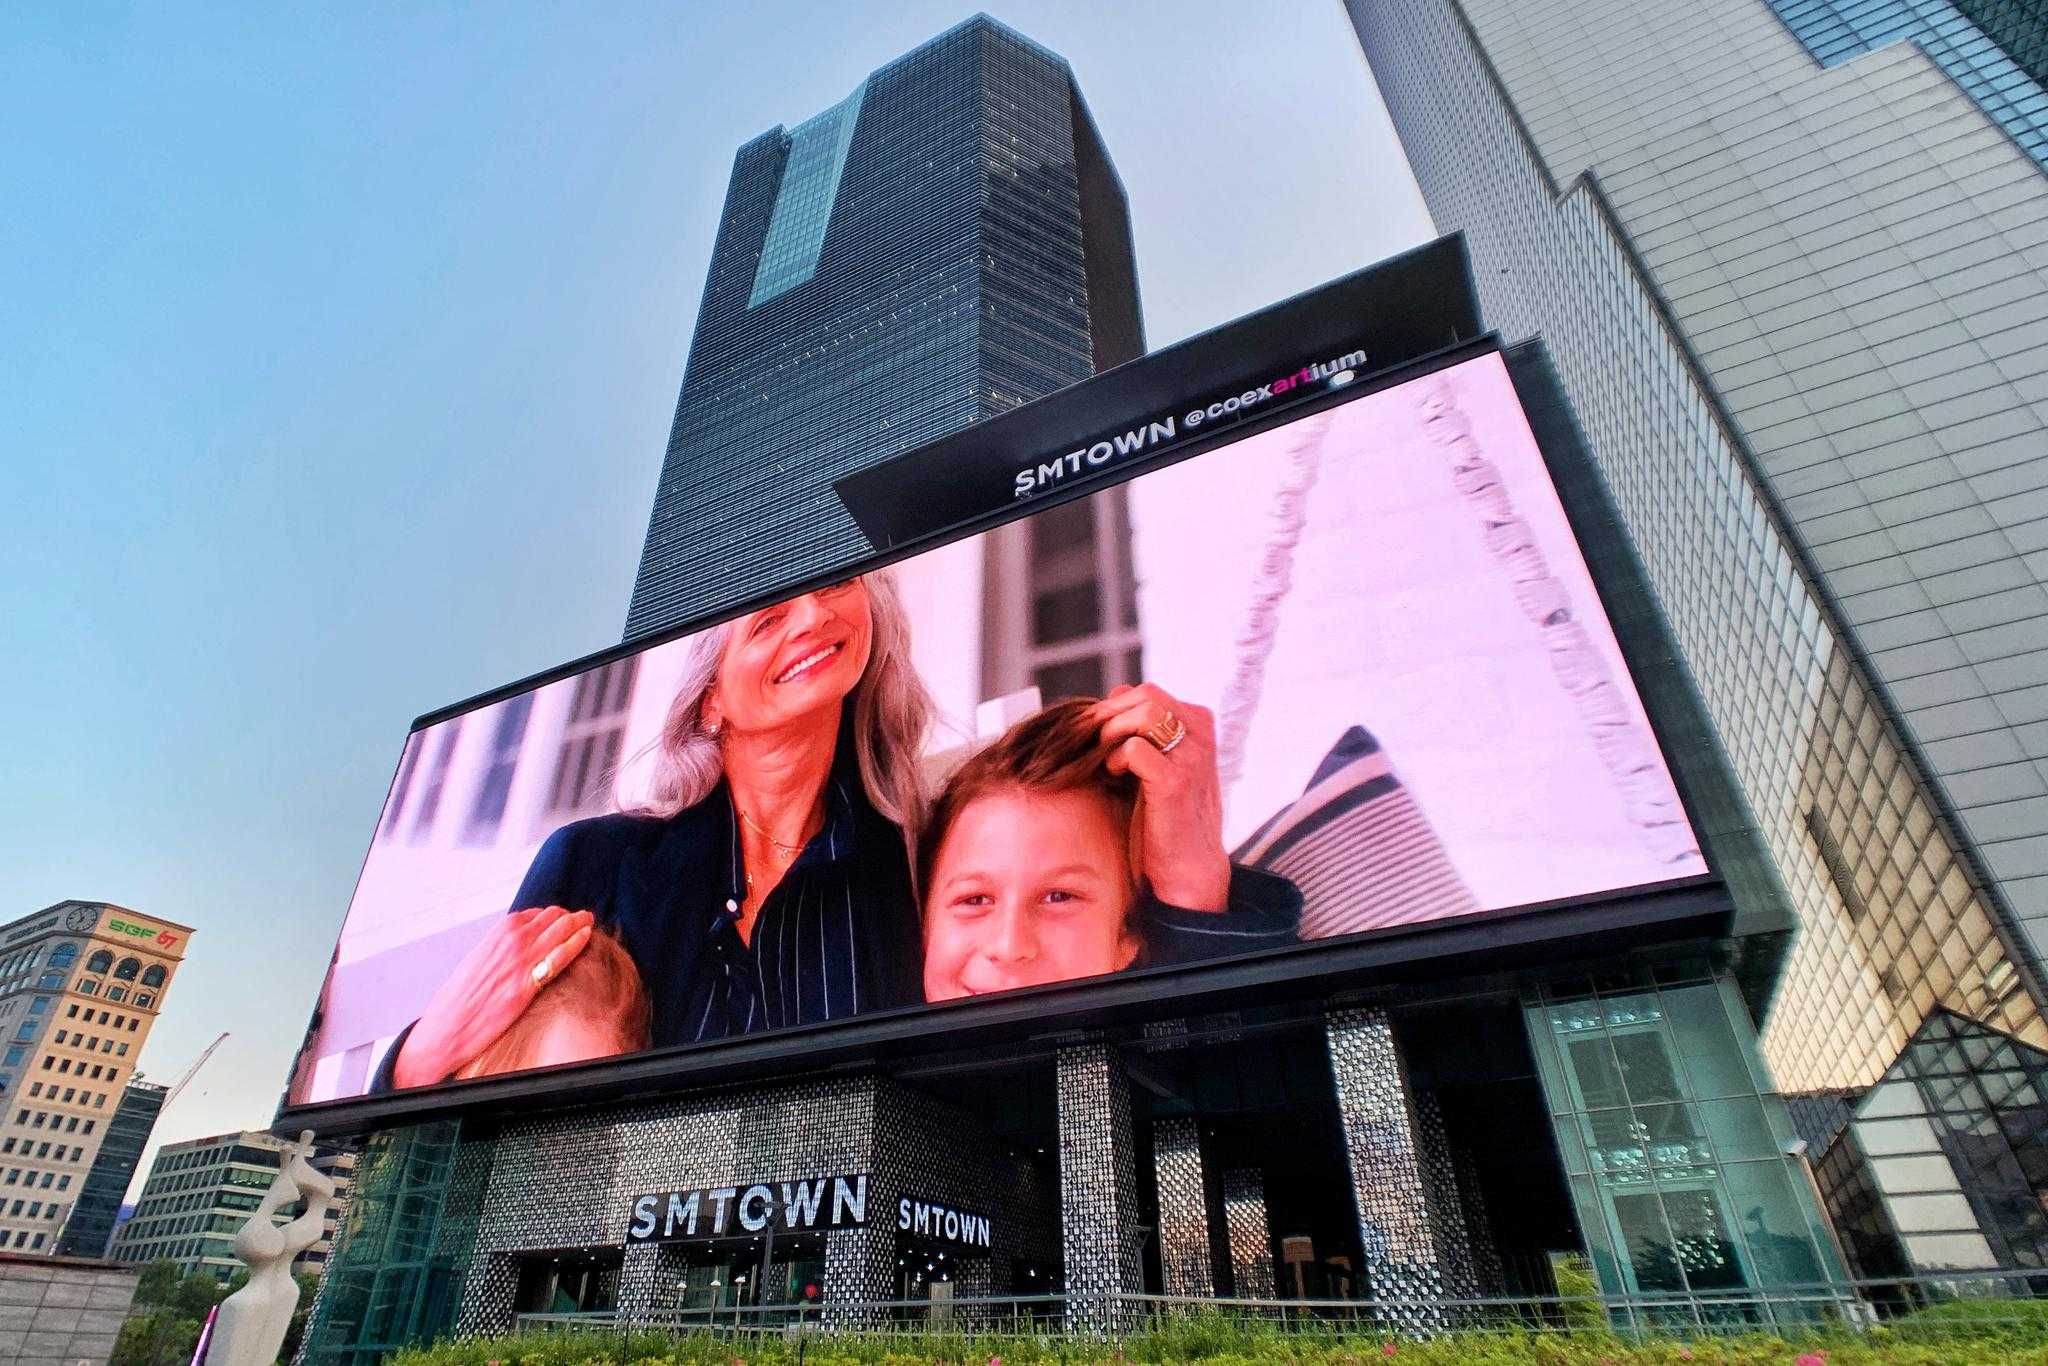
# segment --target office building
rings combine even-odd
[[[59,1254],[84,1257],[106,1257],[127,1191],[171,1088],[137,1077],[130,1080],[107,1127],[105,1138],[80,1189],[78,1197],[56,1246]]]
[[[186,950],[190,928],[105,903],[66,900],[0,928],[0,1099],[0,1245],[15,1252],[52,1254],[94,1163]]]
[[[1752,0],[1642,5],[1609,0],[1351,0],[1352,19],[1438,228],[1466,234],[1486,319],[1510,337],[1542,335],[1773,857],[1757,876],[1782,884],[1799,910],[1799,930],[1764,1024],[1763,1046],[1845,1222],[1858,1197],[1835,1144],[1937,1159],[1875,1165],[1866,1182],[1904,1181],[1866,1200],[1899,1266],[1926,1272],[2008,1260],[2039,1265],[2041,1165],[2027,1149],[2025,1070],[1988,1061],[2048,1047],[2040,957],[2048,939],[2048,400],[2048,189],[2030,128],[2040,95],[1997,64],[2028,49],[2008,33],[1988,47],[1948,5],[1808,6]],[[1998,1154],[1951,1152],[1929,1117],[1954,1114],[1957,1060],[1988,1070],[1976,1124],[2015,1116]],[[1891,24],[1854,42],[1824,37],[1827,12]],[[1910,18],[1939,12],[1940,42]]]
[[[233,1254],[233,1237],[248,1221],[279,1172],[288,1141],[263,1131],[243,1131],[164,1145],[158,1152],[132,1215],[116,1232],[111,1255],[119,1263],[144,1264],[159,1260],[176,1261],[182,1274],[204,1271],[225,1281],[243,1266]],[[293,1273],[322,1274],[357,1158],[351,1150],[322,1146],[308,1162],[336,1181],[337,1193],[327,1212],[323,1236],[293,1260]],[[296,1201],[273,1214],[274,1223],[283,1224],[304,1210]]]
[[[1122,188],[1067,62],[1012,30],[980,15],[873,71],[840,102],[791,128],[775,127],[739,148],[731,175],[626,626],[632,639],[858,552],[864,544],[831,491],[834,479],[1141,354],[1143,347],[1129,224]]]

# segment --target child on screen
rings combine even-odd
[[[1132,824],[1139,796],[1138,779],[1109,769],[1093,698],[1057,703],[1016,725],[959,767],[939,794],[918,847],[924,919],[924,993],[933,1002],[1112,973],[1129,968],[1243,952],[1295,942],[1301,900],[1292,883],[1248,868],[1234,871],[1228,911],[1190,911],[1164,905],[1148,894],[1132,861]]]

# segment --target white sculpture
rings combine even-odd
[[[315,1135],[308,1129],[284,1152],[279,1172],[253,1215],[234,1238],[234,1253],[250,1268],[247,1284],[220,1304],[206,1356],[207,1366],[271,1366],[276,1361],[301,1293],[291,1270],[294,1259],[322,1236],[326,1213],[336,1190],[333,1180],[309,1165]],[[303,1198],[306,1206],[302,1214],[280,1226],[272,1222],[273,1213]]]

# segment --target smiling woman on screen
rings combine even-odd
[[[650,1046],[669,1046],[910,1004],[919,1000],[919,934],[906,837],[923,815],[915,778],[932,706],[911,664],[906,616],[889,578],[875,573],[834,584],[742,616],[696,636],[662,729],[653,799],[639,810],[575,822],[554,832],[538,852],[507,915],[467,956],[388,1055],[379,1082],[405,1088],[455,1077],[492,1045],[604,927],[616,935],[637,966],[651,1005]]]
[[[493,924],[386,1054],[372,1089],[428,1085],[474,1073],[472,1064],[513,1027],[601,930],[617,937],[644,984],[651,1013],[646,1046],[659,1048],[835,1019],[924,1002],[923,938],[910,858],[926,812],[918,771],[934,709],[911,663],[909,621],[890,579],[879,572],[843,581],[753,612],[695,636],[656,745],[659,760],[651,801],[634,811],[573,822],[550,834],[533,861],[506,917]],[[1223,848],[1211,718],[1146,683],[1119,691],[1076,717],[1090,744],[1141,750],[1127,770],[1136,787],[1145,880],[1135,917],[1156,930],[1201,927],[1188,958],[1230,951],[1243,913],[1267,914],[1274,882],[1299,910],[1292,884],[1232,866]]]

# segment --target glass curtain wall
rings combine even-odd
[[[1547,984],[1525,996],[1525,1018],[1586,1248],[1605,1294],[1672,1298],[1693,1313],[1699,1300],[1721,1303],[1741,1313],[1769,1315],[1755,1293],[1828,1284],[1842,1275],[1781,1101],[1770,1089],[1738,989],[1729,977],[1703,969],[1690,973],[1675,970]]]
[[[2048,1055],[1949,1011],[1935,1012],[1882,1080],[1856,1103],[1851,1122],[1822,1162],[1824,1192],[1863,1275],[1930,1274],[1982,1268],[2048,1268],[2048,1214],[2042,1206],[2048,1178]]]
[[[474,1239],[475,1200],[465,1198],[464,1182],[477,1182],[488,1171],[488,1143],[462,1146],[459,1119],[379,1132],[370,1138],[358,1166],[339,1246],[331,1258],[300,1359],[307,1366],[371,1366],[404,1347],[433,1340],[453,1328],[460,1284]]]

